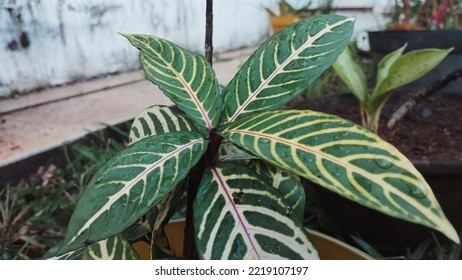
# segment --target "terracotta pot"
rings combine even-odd
[[[270,16],[271,26],[272,24],[273,33],[275,33],[279,31],[289,25],[299,20],[301,18],[300,17],[292,15],[287,15],[283,16]]]
[[[331,237],[316,231],[310,230],[308,228],[310,239],[318,251],[319,255],[322,260],[371,260],[371,257],[358,249]],[[169,239],[172,251],[175,257],[181,257],[183,249],[184,225],[184,220],[172,222],[166,226],[166,233]],[[140,241],[133,244],[133,246],[142,260],[150,260],[150,247],[146,242]]]

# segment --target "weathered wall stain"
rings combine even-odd
[[[20,50],[22,48],[27,49],[30,45],[30,43],[29,38],[27,34],[23,29],[23,23],[21,15],[21,12],[12,8],[5,8],[5,9],[8,13],[10,16],[12,24],[17,34],[13,35],[16,38],[12,40],[7,44],[7,48],[12,51]]]

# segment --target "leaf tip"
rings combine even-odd
[[[118,32],[116,33],[128,39],[131,35],[131,34],[123,32]]]
[[[347,17],[346,21],[347,19],[347,21],[356,22],[356,18],[354,17]]]
[[[441,231],[444,235],[457,244],[460,244],[460,238],[457,232],[452,225],[448,222],[448,226],[447,227],[442,229]]]

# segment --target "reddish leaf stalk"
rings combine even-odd
[[[185,259],[197,259],[198,257],[195,242],[195,234],[193,222],[193,209],[194,203],[203,174],[205,170],[214,160],[218,152],[222,139],[223,138],[214,132],[216,131],[211,131],[209,135],[209,144],[207,150],[198,163],[190,173],[187,192],[188,193],[187,200],[187,206],[185,228],[184,248],[183,255]],[[213,45],[212,41],[213,37],[213,0],[206,0],[206,18],[205,41],[205,56],[210,65],[212,66],[213,52]]]

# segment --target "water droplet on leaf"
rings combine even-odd
[[[393,165],[393,163],[387,160],[381,159],[375,159],[374,161],[377,165],[378,166],[383,169],[388,169],[392,167]]]

